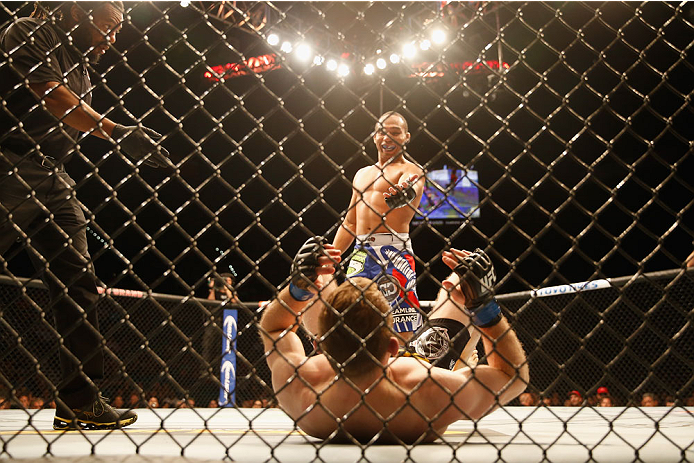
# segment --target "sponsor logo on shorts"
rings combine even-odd
[[[399,251],[392,247],[384,247],[381,251],[386,258],[386,261],[393,265],[393,267],[403,274],[407,281],[405,289],[407,291],[411,290],[416,285],[416,275],[410,263],[402,253],[402,251]]]
[[[356,251],[352,256],[350,260],[348,268],[345,275],[349,276],[355,274],[360,273],[364,271],[365,264],[367,257],[367,253],[364,251]]]
[[[430,327],[415,340],[409,343],[411,347],[413,347],[418,354],[425,357],[431,361],[438,359],[445,355],[449,349],[450,343],[450,339],[447,328],[442,327]]]
[[[388,275],[384,275],[377,280],[377,285],[387,301],[390,303],[396,300],[400,292],[399,284],[396,278],[392,276]]]

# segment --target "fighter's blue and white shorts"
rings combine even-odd
[[[350,259],[346,274],[348,278],[359,277],[365,277],[376,282],[392,309],[394,328],[395,332],[415,332],[422,324],[422,316],[416,290],[416,281],[415,264],[409,235],[402,233],[393,234],[387,233],[357,236],[355,249]]]

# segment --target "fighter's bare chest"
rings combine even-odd
[[[361,175],[355,185],[356,188],[363,193],[372,192],[377,192],[382,193],[386,191],[391,187],[397,184],[404,173],[404,171],[389,171],[389,172],[377,170],[368,172]]]

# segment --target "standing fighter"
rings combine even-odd
[[[118,142],[122,153],[148,166],[159,167],[170,165],[167,151],[154,142],[161,136],[149,128],[116,124],[91,108],[91,83],[88,70],[114,43],[123,21],[123,2],[65,2],[54,11],[55,21],[38,3],[30,18],[19,18],[0,34],[0,49],[5,57],[0,76],[0,91],[3,102],[0,115],[0,255],[4,255],[17,237],[26,242],[33,263],[48,288],[57,329],[62,339],[60,354],[62,376],[53,427],[57,429],[92,428],[105,429],[126,426],[136,421],[137,415],[132,411],[116,411],[106,403],[95,383],[104,377],[103,338],[99,332],[96,304],[99,298],[97,284],[87,247],[85,216],[75,195],[75,181],[66,173],[64,165],[72,155],[81,132]]]
[[[365,278],[351,278],[334,290],[324,295],[322,275],[331,275],[341,253],[330,245],[323,245],[321,238],[310,238],[294,258],[291,283],[265,308],[260,324],[268,364],[271,370],[273,387],[280,405],[304,432],[319,439],[341,438],[371,443],[375,438],[387,442],[410,444],[430,442],[440,437],[450,424],[461,419],[478,419],[510,401],[524,391],[529,381],[529,371],[523,347],[492,296],[496,279],[492,262],[482,250],[471,252],[452,249],[443,253],[443,262],[454,271],[443,281],[428,328],[420,331],[408,345],[409,356],[400,356],[399,340],[394,337],[390,307],[374,282]],[[318,338],[321,354],[308,357],[296,332],[306,311],[317,301],[316,294],[322,299]],[[482,333],[488,365],[451,371],[469,337],[467,325]]]
[[[406,340],[421,326],[422,321],[416,289],[415,265],[409,231],[409,225],[422,198],[424,177],[421,167],[403,157],[405,146],[410,140],[407,121],[401,114],[391,111],[382,115],[376,125],[373,139],[378,152],[378,160],[376,164],[360,169],[354,177],[352,197],[343,222],[338,230],[333,243],[334,247],[344,253],[356,238],[357,242],[346,272],[348,278],[365,277],[374,280],[392,307],[394,328]]]

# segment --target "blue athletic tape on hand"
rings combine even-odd
[[[472,321],[474,325],[481,327],[486,327],[491,326],[495,324],[499,321],[501,312],[498,304],[494,299],[491,302],[476,311],[472,315]]]
[[[290,294],[295,300],[300,301],[306,301],[314,297],[315,295],[314,293],[306,289],[302,289],[290,282],[289,289]]]

